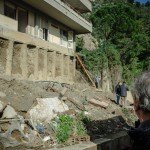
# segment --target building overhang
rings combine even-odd
[[[72,9],[60,0],[22,0],[26,3],[39,10],[44,13],[53,18],[59,22],[67,26],[72,29],[78,34],[80,34],[92,32],[92,24],[90,23],[82,17]]]
[[[85,13],[93,11],[92,10],[92,5],[90,1],[88,0],[62,0],[65,2],[71,5],[73,8],[81,13]]]

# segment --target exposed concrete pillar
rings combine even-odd
[[[74,69],[73,67],[74,70],[73,77],[75,77],[76,69],[76,57],[74,57]]]
[[[61,56],[60,66],[61,70],[61,77],[64,77],[64,70],[65,72],[64,67],[64,54],[61,54]]]
[[[34,75],[35,80],[38,80],[38,53],[39,49],[37,48],[35,48],[35,62]]]
[[[21,61],[20,66],[22,70],[22,74],[23,78],[25,78],[26,80],[27,76],[27,71],[28,73],[27,66],[27,45],[25,44],[21,44]]]
[[[13,50],[13,46],[14,42],[13,41],[9,41],[7,51],[6,49],[7,54],[6,61],[6,75],[11,75],[12,67],[12,60]]]
[[[67,62],[68,74],[68,80],[70,80],[70,64],[69,66],[70,60],[70,56],[67,56]]]
[[[52,67],[52,77],[55,78],[56,65],[56,51],[54,51],[53,54],[52,65],[51,63]]]
[[[44,76],[43,74],[44,80],[47,80],[47,50],[44,50],[44,68],[43,72],[44,70]]]

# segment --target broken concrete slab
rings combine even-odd
[[[37,105],[31,108],[28,112],[30,116],[33,121],[33,122],[37,122],[37,120],[43,121],[45,122],[49,122],[52,118],[56,116],[58,112],[63,112],[69,110],[68,106],[62,101],[57,98],[59,97],[56,97],[52,98],[39,98],[35,99],[37,100]]]
[[[109,104],[103,101],[95,100],[96,99],[92,99],[88,101],[90,102],[89,103],[93,104],[93,105],[98,107],[105,108],[106,109],[109,105]]]
[[[9,105],[7,105],[7,106],[4,110],[3,112],[2,119],[7,118],[5,119],[15,118],[17,115],[17,113],[14,108]]]
[[[27,138],[24,133],[22,129],[21,124],[19,121],[12,121],[11,124],[8,129],[5,133],[0,133],[0,141],[3,145],[5,147],[14,147],[22,144],[22,141],[18,141],[15,137],[12,136],[12,132],[15,131],[16,131],[20,132],[19,136],[20,134],[21,138],[26,139],[27,139]]]

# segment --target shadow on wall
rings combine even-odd
[[[95,120],[97,121],[85,119],[84,122],[86,126],[88,134],[90,137],[92,142],[96,143],[97,145],[97,150],[123,150],[131,144],[131,142],[130,138],[124,128],[129,128],[128,124],[126,122],[122,116],[117,116],[112,118],[104,120]]]

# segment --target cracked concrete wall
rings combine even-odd
[[[65,55],[65,54],[57,52],[53,50],[45,49],[39,47],[35,45],[21,43],[7,39],[0,38],[0,74],[9,75],[10,75],[18,79],[23,79],[35,81],[54,81],[66,83],[73,83],[73,79],[75,75],[74,73],[75,71],[75,61],[74,56]]]
[[[9,41],[8,40],[0,39],[0,72],[1,74],[5,74],[6,67],[6,63],[7,51],[6,49],[8,49],[8,45]]]

